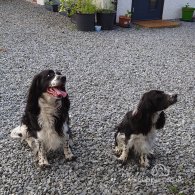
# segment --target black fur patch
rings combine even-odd
[[[166,118],[165,117],[165,113],[162,111],[160,114],[158,119],[155,125],[156,129],[162,129],[164,127]]]

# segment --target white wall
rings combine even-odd
[[[44,5],[44,0],[37,0],[37,4]]]
[[[195,0],[165,0],[164,5],[163,14],[162,19],[176,19],[181,18],[182,13],[181,8],[187,4],[188,2],[191,7],[195,7]]]
[[[163,12],[162,19],[176,19],[181,18],[181,8],[187,4],[188,3],[191,5],[189,6],[195,7],[195,0],[164,0],[164,7]],[[131,10],[131,8],[132,0],[118,0],[117,17],[117,21],[118,23],[118,19],[119,15],[123,15],[125,14],[127,10]]]

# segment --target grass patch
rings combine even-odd
[[[169,188],[168,189],[171,194],[178,195],[187,195],[183,192],[179,192],[179,190],[177,186],[175,185],[171,185],[167,187]]]
[[[175,185],[170,185],[168,188],[170,192],[170,193],[174,194],[178,194],[179,192],[179,190],[177,186]]]
[[[140,30],[141,28],[141,26],[137,25],[135,27],[136,30]]]

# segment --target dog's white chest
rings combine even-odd
[[[40,109],[40,113],[38,119],[39,125],[44,128],[54,128],[55,122],[55,117],[59,116],[58,115],[58,110],[61,106],[61,102],[56,102],[49,99],[51,97],[49,97],[45,95],[45,100],[44,98],[40,98],[39,101]]]
[[[139,154],[144,153],[149,153],[153,152],[151,150],[154,143],[155,137],[155,130],[153,127],[150,132],[146,135],[140,134],[134,135],[136,134],[132,134],[130,139],[128,143],[131,146],[129,147],[133,147],[135,152]]]
[[[44,128],[50,128],[54,129],[55,121],[56,117],[58,117],[59,113],[59,109],[60,109],[62,105],[61,106],[61,101],[58,101],[55,99],[46,94],[44,94],[43,93],[42,98],[39,99],[40,113],[38,119],[39,125]]]
[[[55,117],[59,116],[58,115],[58,110],[61,105],[54,102],[52,103],[54,104],[47,104],[46,101],[48,100],[40,99],[39,104],[41,109],[40,112],[38,119],[39,124],[41,128],[41,130],[37,133],[38,139],[40,139],[44,144],[47,150],[55,150],[61,146],[63,141],[63,137],[59,136],[57,132],[55,130]]]
[[[46,149],[47,150],[55,150],[59,148],[62,144],[63,142],[62,137],[60,137],[54,129],[50,129],[44,128],[42,130],[37,133],[38,139],[42,141],[43,142]]]

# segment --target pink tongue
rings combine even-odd
[[[67,95],[68,94],[64,91],[62,91],[56,88],[48,88],[47,91],[48,93],[56,97],[66,97]]]

